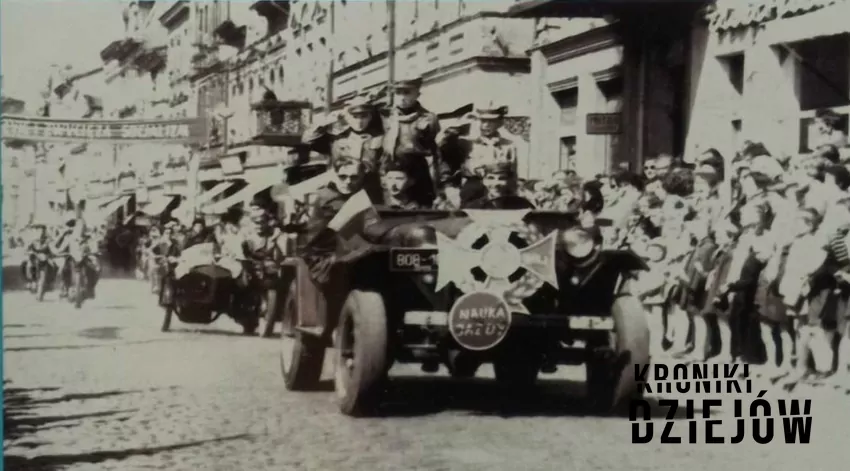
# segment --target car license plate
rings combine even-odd
[[[405,324],[410,325],[437,326],[444,326],[448,325],[448,313],[439,311],[409,311],[405,313],[404,320]]]
[[[580,330],[614,330],[614,321],[612,317],[594,316],[573,316],[569,318],[569,325],[571,329]]]
[[[437,263],[437,250],[430,248],[395,248],[390,251],[390,270],[393,272],[403,272],[407,273],[412,272],[416,273],[425,272],[430,272],[436,269]]]

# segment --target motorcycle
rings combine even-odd
[[[75,308],[79,309],[85,300],[93,297],[93,285],[94,271],[91,265],[90,259],[94,254],[82,249],[70,250],[68,254],[68,267],[70,278],[68,297],[69,301],[73,303]]]
[[[235,260],[225,260],[213,255],[210,247],[203,247],[210,244],[200,244],[184,251],[179,260],[174,257],[168,258],[169,270],[163,278],[159,301],[165,312],[161,329],[164,332],[170,330],[172,319],[175,314],[181,322],[189,324],[210,324],[223,315],[227,315],[242,326],[244,335],[254,335],[259,325],[260,313],[264,305],[269,303],[263,299],[261,276],[250,276],[247,288],[240,286],[236,279],[244,268]],[[197,258],[198,262],[186,264],[187,270],[176,270],[177,263],[193,256]],[[247,265],[251,266],[261,262],[250,261]],[[249,270],[255,273],[259,270]],[[209,253],[198,254],[205,251]]]
[[[42,302],[46,292],[53,277],[53,267],[49,255],[44,252],[35,253],[35,284],[32,288],[37,300]]]

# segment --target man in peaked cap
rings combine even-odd
[[[483,174],[482,184],[485,189],[485,193],[475,200],[464,204],[463,208],[474,209],[500,209],[504,210],[533,209],[535,205],[517,194],[517,175],[515,162],[499,161],[484,166],[482,170]]]
[[[330,157],[331,164],[340,159],[360,161],[363,165],[365,172],[364,188],[374,201],[380,201],[381,193],[380,183],[377,173],[383,150],[384,129],[374,104],[368,97],[360,95],[349,101],[341,120],[339,115],[333,114],[324,122],[311,128],[304,136],[304,141],[311,150]]]
[[[433,203],[438,186],[435,181],[440,177],[441,157],[436,141],[440,126],[437,116],[423,107],[419,102],[420,90],[422,83],[422,78],[409,78],[397,81],[393,84],[394,106],[386,124],[387,131],[384,140],[384,154],[391,159],[407,159],[416,169],[416,186],[410,190],[422,195],[422,200]]]
[[[463,177],[462,196],[463,201],[470,201],[482,197],[486,191],[482,182],[487,167],[503,165],[516,169],[517,163],[517,150],[513,141],[504,137],[500,131],[503,125],[504,118],[508,111],[507,107],[490,101],[475,107],[474,111],[470,117],[478,122],[477,132],[473,131],[470,136],[460,136],[456,128],[447,129],[440,143],[447,161],[453,162]]]

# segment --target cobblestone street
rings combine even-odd
[[[77,311],[51,293],[45,303],[35,303],[27,292],[4,295],[5,425],[4,445],[6,469],[18,471],[64,469],[267,470],[529,470],[654,469],[707,469],[738,469],[745,462],[748,470],[841,470],[850,458],[846,441],[850,398],[836,392],[807,389],[796,394],[813,399],[814,424],[811,445],[735,445],[658,445],[632,445],[628,419],[586,417],[581,414],[581,382],[546,382],[540,397],[530,398],[525,407],[500,405],[486,379],[462,384],[411,378],[395,381],[386,418],[354,420],[338,414],[330,391],[302,395],[285,391],[280,375],[276,340],[241,337],[238,327],[225,318],[202,330],[175,323],[173,333],[159,333],[160,313],[142,282],[104,280],[97,299]],[[568,379],[582,380],[581,370],[568,371]],[[681,436],[688,430],[683,420],[675,432]],[[397,374],[422,376],[414,371],[400,370]]]

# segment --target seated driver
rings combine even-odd
[[[37,280],[37,273],[38,263],[37,256],[40,254],[50,255],[51,251],[46,225],[38,224],[33,226],[35,233],[35,238],[27,247],[27,257],[23,263],[23,269],[28,287],[33,288]]]
[[[518,183],[515,161],[501,161],[483,166],[483,184],[486,189],[486,194],[464,205],[464,209],[500,209],[505,210],[534,209],[534,205],[526,199],[517,195]]]
[[[90,283],[88,287],[89,296],[94,297],[94,292],[100,272],[98,260],[93,256],[95,251],[84,221],[81,219],[71,218],[67,224],[69,229],[54,249],[55,254],[69,255],[72,253],[78,253],[82,254],[82,261],[84,269],[88,269],[90,274]],[[64,257],[63,264],[60,268],[60,272],[64,272],[66,275],[63,291],[67,293],[70,278],[70,271],[67,262],[67,257]]]
[[[212,233],[207,227],[204,218],[200,217],[193,220],[190,231],[183,244],[183,250],[184,250],[193,246],[213,242],[214,238]]]
[[[305,234],[304,259],[308,266],[314,279],[321,283],[328,281],[337,246],[337,234],[327,226],[346,203],[362,189],[366,168],[361,162],[350,159],[338,159],[332,163],[337,179],[318,191],[309,210],[310,214]],[[366,218],[363,222],[364,227],[373,221],[372,212],[365,212]]]
[[[257,263],[268,262],[274,264],[280,263],[283,257],[285,240],[275,222],[267,203],[256,198],[252,201],[249,211],[249,223],[243,228],[242,247],[245,258],[248,263],[247,270],[243,270],[243,276],[239,280],[243,287],[247,285],[249,279],[246,272],[255,275],[258,268]]]

